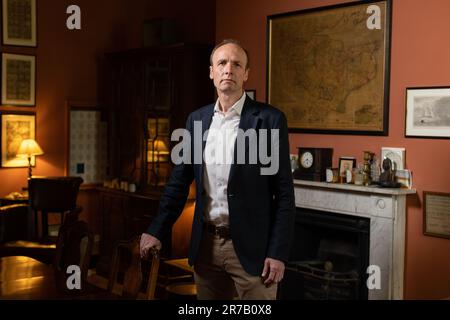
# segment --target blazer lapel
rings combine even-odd
[[[214,108],[215,104],[211,104],[207,109],[202,115],[201,117],[202,125],[202,156],[206,145],[207,134],[204,138],[205,131],[209,130],[214,112]],[[202,163],[203,165],[203,160]]]
[[[203,185],[204,167],[204,163],[203,156],[206,143],[207,134],[204,138],[205,131],[209,129],[212,121],[212,119],[214,112],[214,108],[215,104],[211,104],[201,115],[200,117],[202,124],[202,157],[201,162],[198,173],[198,177],[197,178],[199,182],[199,186],[200,186],[202,190],[199,190],[199,192],[203,192]]]
[[[247,96],[245,100],[243,108],[241,113],[241,117],[239,125],[239,129],[241,129],[245,132],[249,129],[256,129],[258,125],[259,115],[260,111],[257,104]],[[234,161],[232,165],[231,165],[228,182],[228,186],[230,186],[230,182],[232,181],[235,174],[236,169],[237,151],[237,141],[236,139],[234,149]],[[246,144],[245,149],[245,153],[248,154],[248,144]]]

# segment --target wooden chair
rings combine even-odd
[[[140,235],[130,240],[121,242],[117,245],[112,262],[112,267],[108,285],[108,290],[111,295],[118,294],[124,299],[147,299],[151,300],[155,299],[155,295],[160,259],[158,249],[151,250],[151,257],[147,260],[142,260],[140,256]],[[148,270],[148,279],[145,285],[143,281],[145,277],[143,270]],[[145,295],[141,294],[142,290],[145,290]],[[122,279],[121,283],[120,285],[120,279]]]
[[[48,236],[48,213],[59,213],[61,216],[61,221],[60,225],[63,225],[65,213],[75,210],[77,207],[76,202],[80,185],[83,181],[83,179],[79,177],[33,177],[28,180],[29,202],[30,208],[34,213],[35,237],[39,239],[39,232],[38,213],[41,212],[42,230],[42,235],[41,239],[47,240]]]
[[[59,230],[58,237],[56,244],[56,251],[53,264],[55,275],[57,289],[62,292],[77,295],[83,293],[84,290],[69,289],[67,285],[67,280],[72,274],[67,272],[69,266],[75,266],[79,267],[80,273],[80,279],[81,289],[85,287],[92,249],[93,241],[93,236],[88,227],[87,222],[78,220],[78,214],[76,211],[67,212],[64,223]]]
[[[19,204],[0,207],[0,215],[2,216],[0,229],[6,230],[5,232],[1,232],[0,257],[11,256],[27,256],[35,259],[39,261],[50,265],[54,262],[57,249],[57,244],[48,242],[32,241],[28,240],[26,229],[27,227],[26,220],[29,210],[29,205]],[[78,216],[81,211],[81,207],[78,207],[73,210],[66,212],[66,216],[71,216],[67,222],[72,222],[78,220]]]

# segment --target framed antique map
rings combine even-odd
[[[286,115],[290,132],[375,135],[387,135],[388,131],[389,63],[391,10],[389,1],[358,1],[360,2],[336,5],[274,15],[268,17],[267,90],[267,102],[283,110]]]
[[[34,113],[15,113],[7,114],[5,113],[0,115],[1,117],[1,167],[28,167],[28,160],[25,158],[17,157],[16,154],[23,139],[35,139],[36,122]],[[31,159],[31,165],[35,166],[35,155]]]

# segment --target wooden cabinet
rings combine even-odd
[[[209,57],[212,45],[177,44],[169,46],[149,47],[107,54],[106,96],[102,99],[107,103],[109,117],[108,130],[109,178],[136,184],[137,188],[135,194],[104,188],[99,189],[100,209],[102,218],[101,255],[97,268],[99,272],[107,275],[109,260],[118,241],[127,239],[146,231],[158,209],[160,195],[171,169],[170,150],[176,143],[170,143],[170,133],[177,128],[184,128],[188,114],[214,100],[214,88],[209,76]],[[162,256],[171,257],[172,245],[172,234],[162,240],[163,244]],[[187,243],[181,243],[174,251],[178,255],[185,251],[187,257]],[[165,142],[165,149],[155,147],[160,140]],[[180,232],[186,233],[184,227]]]
[[[109,86],[107,100],[111,110],[110,129],[110,176],[138,184],[138,191],[145,193],[148,189],[162,188],[170,172],[170,150],[176,142],[170,142],[170,133],[177,128],[184,128],[188,114],[214,100],[214,88],[209,76],[209,55],[212,48],[208,45],[179,44],[168,46],[143,48],[122,52],[107,54]]]
[[[99,195],[100,197],[100,212],[102,219],[101,244],[101,255],[111,256],[115,245],[121,240],[126,239],[125,235],[127,232],[125,226],[125,213],[128,209],[129,197],[122,192],[105,189],[100,191]]]

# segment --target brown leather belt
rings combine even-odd
[[[219,236],[220,238],[229,239],[231,238],[231,234],[229,226],[216,226],[212,224],[206,223],[204,224],[205,228],[205,229],[208,233]]]

